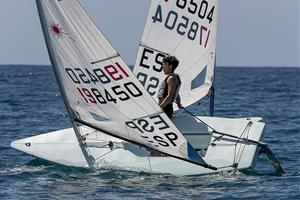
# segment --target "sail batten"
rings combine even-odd
[[[91,64],[95,64],[108,60],[121,56],[117,53],[113,55],[101,60],[93,61],[92,60]]]
[[[140,45],[140,47],[143,47],[148,49],[153,50],[160,53],[167,55],[169,53],[165,52],[161,51],[162,50],[156,49],[154,48],[149,45],[145,44],[141,42]]]
[[[46,0],[37,0],[41,19],[50,58],[62,92],[64,99],[66,105],[78,139],[80,142],[80,135],[76,121],[108,134],[147,148],[156,150],[165,154],[190,162],[205,166],[206,164],[203,160],[190,145],[172,122],[155,102],[109,42],[80,5],[79,1],[71,0],[60,1]]]

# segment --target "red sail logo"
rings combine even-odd
[[[53,34],[55,36],[59,39],[60,38],[62,38],[65,33],[61,30],[63,30],[59,25],[59,24],[54,23],[53,21],[50,25],[50,30]]]
[[[49,26],[50,30],[55,37],[59,39],[64,37],[66,36],[73,41],[76,41],[70,37],[66,32],[64,32],[62,27],[60,27],[60,25],[56,23],[52,22],[51,22]]]

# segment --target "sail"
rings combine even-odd
[[[72,0],[37,0],[38,10],[50,58],[67,106],[69,110],[71,120],[94,128],[114,136],[148,148],[156,150],[177,158],[207,167],[206,163],[202,159],[182,135],[171,121],[155,102],[109,42],[103,35],[80,5],[78,1]]]
[[[208,94],[213,83],[215,62],[216,46],[217,7],[217,0],[197,0],[199,1],[175,0],[171,1],[165,0],[151,0],[149,12],[147,17],[143,34],[140,44],[136,61],[134,67],[134,73],[151,95],[156,98],[158,90],[159,83],[164,80],[165,76],[161,66],[163,57],[168,54],[176,56],[180,62],[178,67],[175,72],[180,75],[181,81],[181,86],[180,93],[182,105],[187,106],[192,104],[199,100]]]

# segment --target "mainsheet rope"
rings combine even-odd
[[[228,166],[218,167],[218,169],[229,167],[233,167],[236,170],[241,159],[242,155],[242,153],[240,154],[240,151],[242,147],[241,145],[238,149],[238,153],[240,156],[237,155],[237,144],[241,141],[249,142],[257,144],[263,144],[263,143],[243,137],[243,136],[246,132],[248,137],[248,135],[250,130],[250,128],[253,123],[251,120],[247,125],[239,137],[232,135],[220,132],[215,129],[211,126],[206,123],[194,114],[185,108],[186,107],[181,106],[182,109],[189,114],[212,130],[212,133],[220,134],[221,136],[214,139],[214,141],[218,140],[219,139],[224,136],[225,136],[237,139],[236,143],[235,144],[234,157],[233,164]],[[177,104],[178,106],[177,102],[173,101]]]

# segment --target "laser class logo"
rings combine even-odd
[[[63,37],[64,35],[68,35],[67,34],[63,32],[63,28],[60,27],[59,24],[57,24],[53,22],[51,22],[50,25],[50,30],[53,34],[53,35],[59,39]]]
[[[63,31],[63,29],[58,23],[52,22],[51,22],[49,26],[51,33],[52,31],[53,36],[57,38],[57,39],[61,39],[65,37],[66,37],[72,40],[72,41],[76,41],[71,37],[69,35],[68,33],[67,35],[67,33]]]

